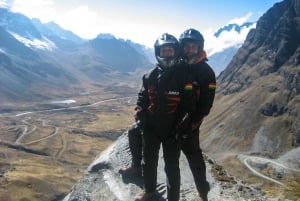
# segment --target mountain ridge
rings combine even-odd
[[[89,84],[91,88],[96,85],[109,85],[121,79],[132,81],[130,73],[134,72],[138,69],[144,70],[152,66],[152,62],[142,53],[146,51],[140,46],[134,46],[123,40],[116,39],[112,40],[98,37],[92,40],[86,40],[82,39],[71,32],[63,29],[53,22],[43,24],[37,19],[31,20],[22,14],[11,12],[8,9],[0,8],[0,53],[3,59],[1,68],[4,73],[0,74],[0,81],[2,97],[0,101],[25,101],[32,100],[38,97],[38,101],[41,97],[47,98],[58,95],[54,89],[61,91],[71,90],[77,87],[85,88]],[[48,90],[48,93],[43,93]]]
[[[1,34],[6,34],[5,38],[0,39],[0,47],[2,54],[9,53],[4,50],[11,50],[9,54],[5,56],[11,61],[11,65],[15,65],[15,63],[27,63],[21,68],[28,67],[27,72],[39,66],[33,62],[41,64],[39,60],[46,60],[48,64],[43,67],[57,67],[63,71],[62,74],[68,74],[71,80],[76,81],[76,87],[80,87],[81,83],[80,80],[85,80],[85,85],[108,85],[122,79],[132,82],[135,74],[135,85],[139,84],[141,75],[151,68],[156,62],[153,49],[147,48],[130,40],[118,39],[111,34],[100,33],[96,38],[90,40],[82,39],[70,31],[63,29],[53,22],[43,24],[39,19],[30,19],[21,14],[12,12],[4,8],[0,8],[0,22]],[[233,49],[227,49],[216,55],[212,55],[210,61],[219,59],[222,61],[212,64],[218,74],[225,68],[233,54]],[[3,85],[3,92],[8,92],[12,89],[12,94],[21,94],[17,97],[10,97],[10,93],[5,94],[8,100],[20,100],[24,97],[24,92],[33,92],[42,95],[39,97],[47,97],[51,94],[40,94],[46,90],[40,89],[41,90],[27,88],[20,93],[16,93],[17,89],[11,87],[4,90],[5,82]],[[56,77],[55,83],[65,83],[61,87],[66,89],[70,89],[74,86],[74,82],[66,83],[64,77]],[[44,86],[51,90],[51,86],[46,81],[47,77],[36,77],[36,81],[34,85]],[[10,80],[18,80],[24,83],[26,77],[11,73],[9,73],[15,77]],[[220,29],[219,34],[229,30]],[[8,71],[13,71],[13,67],[5,70]],[[0,74],[0,80],[4,81],[7,77],[2,79]],[[34,81],[34,77],[26,79]],[[51,72],[55,69],[44,70]]]
[[[299,0],[287,0],[276,4],[270,9],[258,20],[256,29],[250,31],[243,45],[237,52],[227,67],[219,76],[217,80],[218,84],[217,94],[212,114],[208,116],[209,125],[204,128],[204,135],[202,141],[203,147],[209,152],[217,158],[227,158],[226,153],[246,152],[259,153],[263,155],[268,155],[277,158],[293,149],[292,142],[299,130],[300,114],[299,98],[300,86],[299,59],[300,47],[299,38],[293,37],[300,34],[300,26],[299,15],[300,5]],[[223,156],[217,154],[220,150],[222,148]],[[211,129],[215,134],[209,136]],[[214,143],[216,148],[209,146]],[[244,146],[238,146],[238,142]]]

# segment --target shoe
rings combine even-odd
[[[137,193],[134,199],[134,201],[158,201],[158,197],[156,193],[154,192],[149,192],[141,191],[143,192],[139,192],[138,195]]]
[[[198,201],[208,201],[208,199],[207,194],[203,194],[199,193],[198,195],[199,195]]]
[[[141,167],[129,166],[128,167],[124,167],[119,170],[119,173],[123,175],[142,175],[142,172]]]

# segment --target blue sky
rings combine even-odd
[[[196,0],[138,0],[49,0],[0,0],[0,5],[6,5],[16,12],[22,13],[31,18],[38,18],[43,22],[54,21],[62,27],[71,31],[83,38],[89,39],[93,39],[100,33],[110,33],[114,35],[118,38],[129,39],[133,41],[147,46],[152,47],[156,38],[163,33],[166,32],[178,37],[182,31],[188,28],[195,28],[202,32],[204,36],[231,22],[242,23],[246,21],[255,21],[277,2],[282,0],[210,0],[206,1]]]

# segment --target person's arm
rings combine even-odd
[[[200,77],[199,78],[199,87],[200,91],[199,98],[197,104],[195,113],[193,113],[192,118],[192,129],[194,129],[198,128],[201,124],[205,116],[209,114],[210,110],[213,105],[214,97],[215,97],[216,81],[215,75],[212,69],[208,66],[206,66],[206,70],[202,72]]]
[[[148,76],[144,74],[142,82],[142,86],[138,94],[137,105],[135,109],[136,113],[135,116],[137,123],[139,120],[139,122],[142,126],[144,122],[145,121],[147,108],[149,104],[148,87]]]

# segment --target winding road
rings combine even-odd
[[[245,157],[243,161],[243,162],[248,169],[254,174],[262,178],[280,185],[284,186],[285,185],[281,182],[265,175],[261,173],[252,167],[249,163],[251,161],[255,163],[269,163],[275,166],[281,167],[282,169],[289,170],[295,172],[299,172],[300,174],[300,170],[288,167],[274,160],[269,159],[255,156],[243,156]]]
[[[30,115],[29,117],[24,118],[21,122],[24,124],[18,125],[15,127],[20,128],[23,130],[22,132],[17,138],[14,143],[17,145],[29,145],[35,143],[37,143],[55,136],[58,135],[59,131],[59,127],[52,125],[48,125],[45,120],[44,120],[39,119],[43,122],[40,124],[44,127],[48,126],[52,126],[53,128],[53,132],[52,132],[47,136],[28,142],[25,143],[21,141],[25,136],[30,134],[34,132],[37,128],[37,125],[33,124],[31,124],[27,121],[31,119]],[[31,111],[19,113],[14,115],[8,114],[0,114],[0,117],[21,117],[26,116],[31,114],[47,112],[60,111],[74,109],[89,107],[92,107],[102,103],[117,101],[127,99],[135,98],[137,96],[126,96],[128,97],[114,98],[102,100],[101,100],[91,104],[71,107],[67,107],[55,109],[50,109],[35,111]],[[62,136],[62,149],[57,153],[55,158],[57,159],[61,157],[61,156],[65,150],[67,145],[67,142],[64,136]],[[28,127],[32,127],[31,131]],[[0,142],[2,141],[0,138]]]

